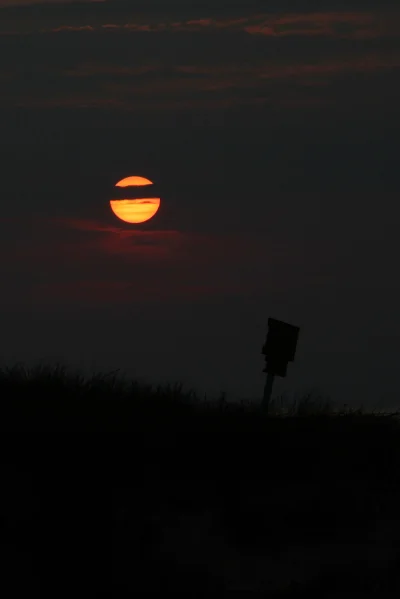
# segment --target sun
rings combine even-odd
[[[118,218],[127,223],[137,224],[145,222],[152,218],[157,212],[160,206],[160,198],[148,197],[137,197],[129,199],[116,199],[110,200],[110,205],[113,212]],[[149,186],[153,184],[151,180],[138,176],[129,176],[116,183],[115,187],[122,188],[131,188]],[[130,191],[127,195],[132,195],[132,191]]]

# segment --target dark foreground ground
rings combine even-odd
[[[143,592],[192,596],[223,596],[237,590],[259,597],[400,597],[400,437],[396,418],[359,415],[268,417],[248,408],[204,407],[176,389],[153,390],[130,386],[129,394],[113,381],[85,384],[79,379],[14,375],[0,376],[1,410],[1,581],[3,596],[77,594],[120,597],[135,596]]]

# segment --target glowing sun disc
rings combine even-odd
[[[135,224],[145,222],[154,216],[158,210],[160,205],[160,198],[145,198],[143,199],[134,199],[112,200],[110,201],[111,209],[118,218],[126,222]]]

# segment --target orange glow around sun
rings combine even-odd
[[[136,198],[134,199],[129,199],[111,200],[110,203],[111,209],[118,218],[128,223],[136,224],[145,222],[154,216],[158,210],[160,205],[160,198]],[[119,181],[116,185],[116,187],[124,188],[129,187],[140,187],[150,185],[152,185],[152,181],[140,176],[131,176]]]

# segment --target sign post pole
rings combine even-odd
[[[268,413],[270,399],[271,397],[272,389],[275,376],[273,373],[267,373],[267,377],[266,382],[264,388],[263,399],[262,404],[262,408],[265,413]]]

